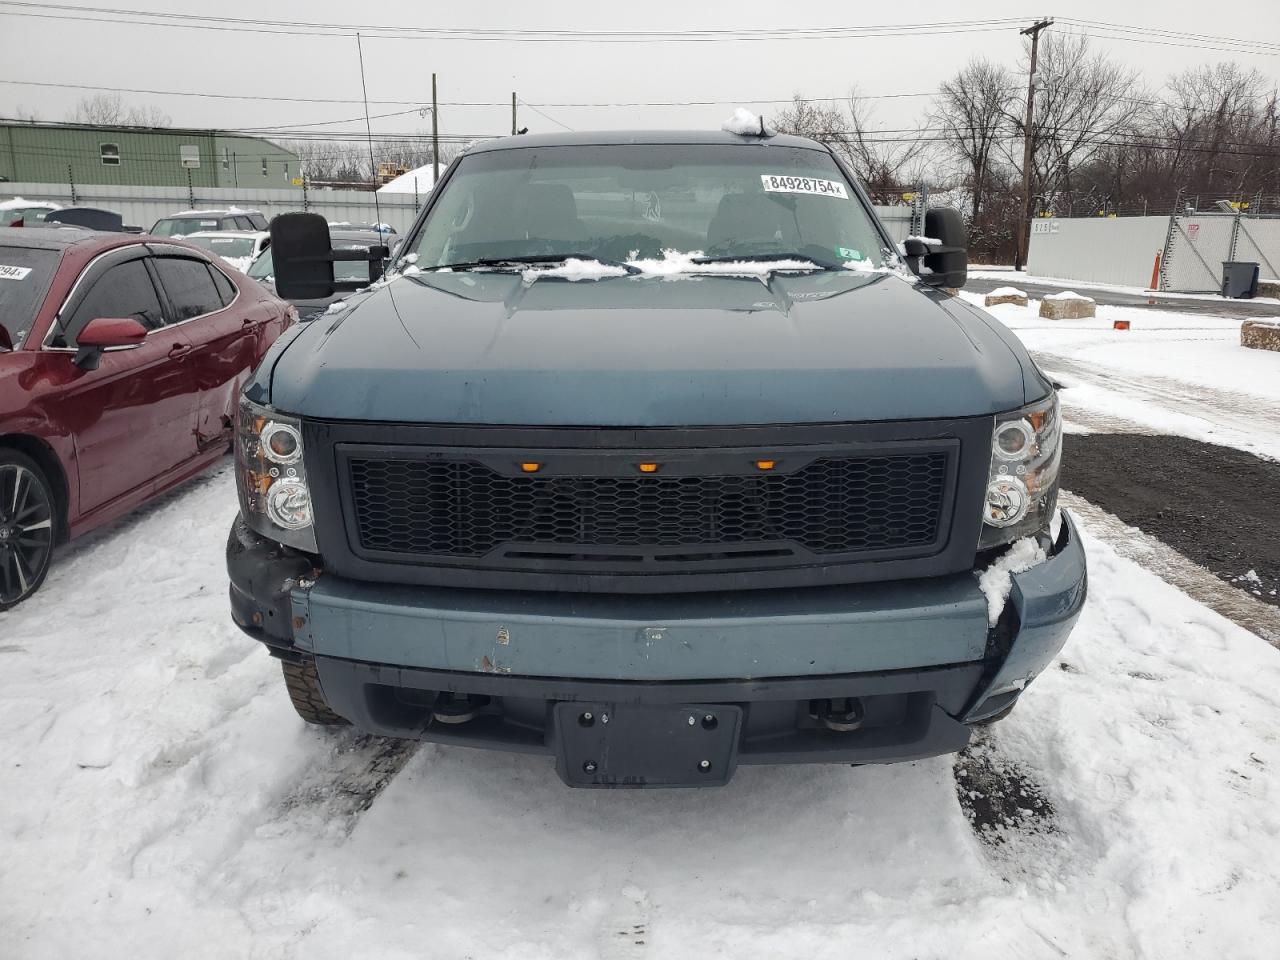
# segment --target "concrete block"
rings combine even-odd
[[[1096,305],[1094,300],[1069,291],[1063,293],[1046,296],[1041,302],[1039,317],[1050,319],[1072,319],[1091,318],[1096,315]]]
[[[1272,280],[1261,280],[1258,285],[1256,296],[1260,298],[1271,298],[1280,299],[1280,281]]]
[[[1256,321],[1251,320],[1242,322],[1240,339],[1241,345],[1245,347],[1280,352],[1280,322],[1268,321]]]

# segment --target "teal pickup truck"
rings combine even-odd
[[[1072,520],[1056,511],[1061,425],[1055,388],[1005,327],[950,293],[966,279],[964,224],[953,210],[929,210],[922,236],[894,243],[848,168],[824,145],[798,137],[726,133],[613,133],[510,137],[474,146],[451,165],[397,252],[334,249],[322,218],[300,213],[271,222],[276,289],[291,300],[350,295],[278,339],[241,397],[236,448],[241,511],[227,542],[233,619],[279,659],[295,708],[309,723],[350,723],[375,734],[549,755],[570,787],[723,785],[741,763],[896,762],[959,750],[973,726],[1004,716],[1065,643],[1086,598],[1086,561]],[[334,261],[366,261],[369,281],[334,281]]]

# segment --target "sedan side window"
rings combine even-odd
[[[237,296],[238,290],[233,282],[217,268],[210,265],[208,268],[217,287],[221,300],[222,306],[229,306]]]
[[[70,317],[62,324],[67,333],[65,346],[74,346],[75,335],[91,320],[97,318],[133,318],[149,330],[159,329],[164,323],[163,315],[156,291],[142,259],[138,258],[112,266],[95,280]]]
[[[172,323],[180,322],[223,309],[223,302],[208,268],[203,260],[177,257],[159,257],[154,260],[160,279],[174,312],[168,321]]]

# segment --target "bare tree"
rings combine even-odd
[[[1132,133],[1148,95],[1135,70],[1120,65],[1102,53],[1091,53],[1087,36],[1051,34],[1046,36],[1040,51],[1032,139],[1032,193],[1069,216],[1073,212],[1072,174],[1121,138]],[[1015,112],[1008,117],[1019,140],[1026,135],[1024,119]]]
[[[876,203],[887,204],[898,202],[903,188],[918,181],[922,173],[921,157],[925,144],[918,135],[898,136],[876,135],[865,99],[859,98],[855,87],[850,93],[844,107],[820,105],[827,101],[808,101],[798,93],[793,96],[793,104],[775,117],[774,125],[779,131],[808,137],[829,145],[852,166],[856,175]]]
[[[984,198],[998,160],[997,147],[1000,141],[1007,138],[1010,130],[1009,117],[1013,114],[1016,91],[1012,76],[1006,67],[976,56],[951,79],[943,82],[930,110],[930,120],[946,143],[948,151],[963,165],[971,194],[970,223],[977,223],[981,219]]]
[[[118,93],[101,93],[81,98],[68,118],[72,122],[100,125],[122,125],[156,127],[165,127],[171,125],[171,117],[153,105],[137,106],[126,105]]]
[[[874,202],[887,205],[899,202],[904,188],[915,185],[923,179],[924,169],[923,159],[926,143],[920,131],[889,131],[895,135],[877,134],[873,127],[873,116],[865,99],[859,97],[856,86],[850,90],[847,102],[849,125],[846,143],[846,152],[855,170]]]

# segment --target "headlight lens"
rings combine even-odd
[[[238,490],[242,514],[251,528],[275,541],[309,552],[318,552],[314,531],[312,505],[303,462],[303,444],[300,421],[283,415],[241,397],[235,446]]]
[[[1056,505],[1061,451],[1061,423],[1056,392],[1044,400],[1020,410],[997,416],[993,434],[989,479],[984,504],[984,520],[979,547],[983,549],[1004,544],[1047,528]]]

